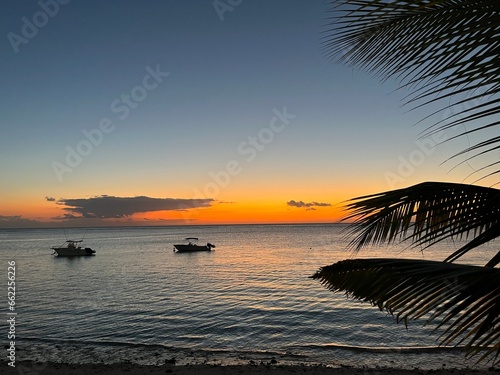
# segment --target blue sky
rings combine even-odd
[[[39,202],[47,211],[32,220],[50,220],[51,214],[46,197],[62,200],[108,195],[119,197],[145,196],[159,198],[190,199],[210,181],[210,174],[225,168],[229,160],[240,162],[241,172],[209,199],[231,202],[253,201],[256,195],[281,201],[285,210],[287,200],[336,203],[353,195],[365,194],[431,179],[459,181],[468,174],[466,168],[447,173],[452,166],[438,166],[452,153],[443,146],[431,152],[394,186],[388,183],[387,172],[400,176],[401,164],[420,148],[415,142],[425,125],[411,126],[428,113],[429,109],[410,112],[400,104],[405,92],[394,92],[396,87],[391,81],[383,84],[370,75],[326,60],[320,45],[329,6],[325,1],[284,0],[262,1],[218,2],[233,8],[220,16],[212,1],[42,1],[21,2],[10,0],[2,3],[1,85],[3,91],[0,114],[2,162],[0,168],[2,197],[8,202],[0,216],[29,216],[29,204],[16,206],[14,202]],[[275,114],[274,110],[285,111],[295,118],[249,161],[237,148],[267,127]],[[112,130],[90,149],[70,171],[56,172],[54,165],[67,165],[68,148],[75,150],[82,141],[87,141],[83,132],[98,129],[102,119],[110,119]],[[26,43],[12,43],[13,33],[22,37],[26,21],[42,23],[35,35],[25,39]],[[144,89],[144,79],[153,71],[162,72],[161,81],[147,78],[150,89]],[[44,24],[44,6],[55,12]],[[124,104],[128,112],[115,110]],[[132,94],[141,101],[130,99]]]

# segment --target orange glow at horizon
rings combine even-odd
[[[82,218],[75,220],[64,220],[64,214],[72,212],[64,210],[64,205],[57,204],[57,200],[47,200],[39,197],[21,200],[13,199],[3,206],[1,211],[0,216],[20,216],[24,219],[35,220],[42,224],[61,225],[117,226],[124,225],[187,225],[236,224],[323,223],[332,223],[340,221],[346,214],[341,204],[341,200],[329,198],[324,194],[317,194],[315,200],[301,193],[290,195],[297,197],[305,197],[304,202],[323,202],[331,206],[311,206],[297,207],[288,205],[289,197],[278,196],[274,195],[265,199],[246,199],[242,196],[232,197],[225,197],[225,200],[216,200],[208,207],[189,209],[184,211],[176,210],[139,212],[127,217],[103,219]]]
[[[315,223],[328,223],[337,222],[342,218],[342,213],[340,209],[336,207],[319,207],[313,210],[309,210],[302,208],[290,207],[283,203],[247,202],[245,203],[217,203],[209,207],[193,209],[184,211],[154,211],[137,213],[129,217],[117,219],[110,219],[104,220],[111,225],[179,225],[244,224]],[[58,212],[54,213],[51,217],[63,216],[62,210],[58,207]]]
[[[143,213],[134,215],[135,220],[140,219],[153,222],[160,222],[177,221],[177,224],[247,224],[272,223],[326,223],[337,222],[343,217],[343,213],[339,207],[320,207],[308,210],[304,208],[290,207],[283,203],[249,202],[243,203],[219,203],[209,207],[196,209],[185,211],[167,211]]]

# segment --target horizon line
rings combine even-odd
[[[148,228],[179,227],[189,227],[196,226],[200,227],[205,226],[246,226],[269,225],[283,226],[288,225],[347,225],[351,223],[338,221],[339,222],[302,222],[280,223],[225,223],[203,224],[177,224],[155,225],[154,224],[148,225],[117,225],[85,226],[56,226],[12,227],[0,227],[0,230],[12,230],[35,229],[95,229],[126,228]]]

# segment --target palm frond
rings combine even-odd
[[[346,230],[348,235],[354,236],[350,244],[356,251],[369,244],[392,243],[396,241],[408,241],[414,246],[427,247],[448,238],[463,239],[473,235],[474,239],[448,257],[446,261],[454,261],[472,249],[500,236],[500,190],[486,187],[456,183],[434,182],[426,182],[409,187],[351,199],[345,207],[351,212],[343,220],[354,220]]]
[[[411,89],[413,93],[406,98],[406,102],[420,106],[439,100],[444,108],[459,109],[451,117],[430,126],[429,133],[469,124],[473,129],[460,131],[460,136],[465,136],[471,132],[482,132],[486,127],[477,120],[498,128],[500,81],[500,2],[496,0],[419,0],[411,1],[389,0],[385,1],[365,0],[332,0],[334,17],[332,17],[325,37],[324,46],[327,56],[349,65],[361,67],[385,80],[391,77],[398,79],[404,87]],[[466,158],[471,159],[482,153],[493,155],[500,143],[500,139],[494,139],[494,145],[477,142],[467,150],[476,152]]]
[[[351,298],[369,302],[396,316],[397,320],[406,322],[425,317],[428,323],[436,323],[435,331],[441,331],[440,345],[463,346],[469,355],[482,354],[481,360],[493,356],[496,363],[500,350],[500,269],[423,260],[403,259],[354,259],[343,261],[321,268],[311,277],[321,282],[325,287],[334,292],[342,292]]]

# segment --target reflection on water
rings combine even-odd
[[[152,345],[155,349],[211,351],[235,351],[256,353],[269,351],[333,360],[338,357],[347,362],[347,357],[338,354],[331,348],[384,347],[394,350],[399,347],[435,347],[435,336],[429,337],[430,328],[422,328],[418,322],[412,322],[407,330],[391,317],[366,304],[345,299],[342,295],[333,294],[308,277],[320,267],[353,256],[346,252],[346,240],[340,234],[341,225],[255,225],[251,226],[222,226],[90,229],[86,231],[86,245],[98,251],[94,257],[58,258],[51,255],[50,247],[65,240],[65,236],[82,237],[77,229],[69,234],[59,230],[0,230],[0,257],[3,261],[16,260],[19,343],[26,346],[47,345],[44,353],[61,357],[61,353],[72,345],[92,351],[93,355],[118,356],[115,345]],[[408,257],[434,259],[442,259],[461,244],[447,243],[432,251],[421,252],[393,247],[367,250],[357,256]],[[179,254],[173,252],[173,244],[189,236],[200,237],[201,242],[212,242],[218,247],[211,252]],[[485,253],[477,252],[467,261],[479,264],[485,263]],[[151,363],[158,358],[151,350]],[[442,361],[444,355],[438,354],[435,360]],[[365,351],[366,361],[372,355]],[[65,343],[57,349],[54,345]]]

